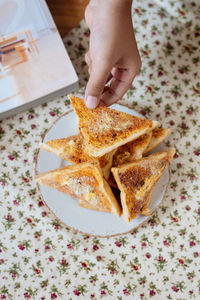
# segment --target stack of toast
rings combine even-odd
[[[100,105],[96,108],[92,110],[87,108],[83,100],[70,94],[69,98],[78,118],[79,134],[64,138],[51,140],[46,143],[41,143],[39,148],[53,153],[73,164],[68,166],[38,175],[35,178],[39,183],[58,190],[79,199],[79,205],[86,208],[112,213],[119,216],[123,213],[125,221],[129,222],[139,214],[144,215],[151,215],[149,206],[152,191],[176,152],[174,148],[168,148],[165,150],[148,155],[150,151],[163,141],[171,132],[171,129],[159,128],[160,124],[156,121],[141,118]],[[120,198],[116,197],[118,191],[120,191]]]

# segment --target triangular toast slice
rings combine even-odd
[[[121,192],[121,200],[124,218],[126,222],[129,222],[137,216],[137,214],[146,214],[150,212],[147,209],[151,198],[151,194],[156,184],[162,175],[166,167],[172,159],[176,149],[170,148],[163,151],[155,153],[138,161],[120,166],[120,167],[111,169],[118,186]]]
[[[102,172],[105,179],[109,179],[108,178],[110,174],[111,165],[112,167],[113,156],[117,149],[105,154],[104,156],[97,158],[92,157],[88,155],[84,152],[83,145],[83,138],[81,134],[77,135],[76,135],[65,138],[51,140],[45,143],[40,143],[39,147],[42,149],[55,154],[67,161],[74,163],[79,163],[91,161],[99,161]]]
[[[116,167],[126,163],[141,159],[143,155],[144,150],[146,149],[149,143],[151,138],[152,132],[149,133],[144,135],[135,140],[124,145],[118,148],[116,152],[113,157],[113,162],[112,167]],[[111,171],[108,178],[108,182],[113,188],[118,188],[113,175]]]
[[[84,142],[85,152],[89,155],[96,157],[102,156],[107,153],[131,141],[136,139],[142,135],[147,133],[159,126],[158,122],[141,118],[100,105],[92,110],[87,108],[83,100],[77,97],[70,95],[68,96],[77,115],[78,116],[79,128],[84,137]]]
[[[85,162],[87,163],[82,163],[68,166],[38,175],[34,179],[41,184],[55,189],[70,195],[71,196],[80,199],[80,205],[84,207],[84,203],[88,203],[92,208],[100,211],[109,212],[119,216],[121,213],[121,208],[113,194],[110,187],[107,183],[103,178],[101,170],[98,163],[94,162]]]
[[[118,148],[113,158],[113,167],[117,166],[130,162],[141,159],[143,155],[143,153],[149,144],[149,143],[151,139],[152,132],[149,133],[144,135],[135,140],[124,145]]]
[[[150,142],[148,146],[145,150],[143,154],[145,155],[147,154],[161,143],[162,143],[167,136],[172,132],[171,128],[157,128],[152,131],[152,136]]]

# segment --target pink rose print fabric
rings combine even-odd
[[[135,0],[132,9],[134,26],[139,49],[143,63],[141,71],[135,80],[133,86],[119,102],[134,109],[149,118],[156,119],[165,127],[171,127],[173,131],[171,135],[166,141],[166,146],[175,146],[176,154],[171,166],[171,181],[163,204],[145,225],[128,234],[116,237],[106,238],[89,237],[75,232],[66,227],[57,220],[44,204],[33,180],[35,155],[42,135],[61,114],[72,108],[66,96],[62,97],[0,122],[0,243],[0,299],[16,300],[29,299],[43,300],[58,299],[115,299],[119,300],[170,299],[177,300],[200,299],[200,136],[200,1],[189,1]],[[84,55],[88,48],[89,32],[83,20],[80,25],[65,37],[64,41],[80,79],[81,89],[75,94],[83,95],[88,76]]]

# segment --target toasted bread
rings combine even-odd
[[[92,157],[88,155],[84,152],[83,145],[83,138],[81,134],[77,135],[76,135],[65,138],[51,140],[46,143],[42,143],[38,146],[42,149],[55,154],[67,161],[74,163],[80,163],[90,161],[99,161],[101,169],[106,180],[109,177],[112,164],[113,156],[117,149],[110,152],[101,157],[97,158]]]
[[[93,158],[92,158],[86,154],[83,150],[83,139],[82,135],[78,135],[70,136],[66,138],[56,139],[51,140],[45,143],[42,143],[38,146],[42,149],[55,154],[62,158],[63,159],[70,162],[75,163],[87,162],[88,161],[93,160]]]
[[[94,157],[98,157],[110,152],[118,147],[123,145],[151,131],[155,128],[159,126],[158,122],[141,118],[100,105],[92,110],[86,107],[83,100],[77,97],[70,95],[69,94],[69,98],[76,113],[78,117],[79,127],[84,137],[84,144],[85,152],[89,155]]]
[[[109,203],[107,199],[105,199],[99,200],[101,195],[100,195],[98,200],[97,201],[97,196],[99,192],[95,193],[95,196],[93,192],[92,192],[87,195],[86,199],[80,198],[79,206],[90,209],[97,210],[105,212],[110,212],[118,216],[122,215],[121,214],[121,208],[112,191],[109,185],[106,181],[107,180],[103,179],[103,183],[104,189],[106,193],[106,198],[110,199],[109,200]]]
[[[112,165],[113,160],[113,156],[115,153],[117,149],[112,150],[111,152],[107,153],[101,157],[98,157],[98,159],[100,166],[102,170],[103,175],[106,180],[108,180],[110,173],[110,172]]]
[[[112,188],[118,189],[118,186],[112,173],[111,171],[108,179],[109,180],[107,180],[109,184]]]
[[[116,152],[113,157],[113,162],[112,167],[116,167],[126,163],[141,159],[144,151],[147,147],[149,143],[151,138],[152,132],[149,132],[149,133],[142,136],[137,139],[122,146],[118,148]],[[108,179],[108,183],[113,187],[118,189],[118,187],[111,171]]]
[[[124,218],[126,222],[129,222],[137,216],[137,214],[149,214],[148,206],[151,198],[151,194],[156,184],[162,175],[166,167],[172,159],[176,149],[170,148],[163,151],[155,153],[149,156],[135,162],[126,164],[116,168],[111,169],[118,186],[121,192],[121,200]]]
[[[82,163],[68,166],[38,175],[35,178],[36,181],[43,185],[53,188],[70,195],[71,196],[80,199],[80,205],[86,207],[86,204],[94,209],[106,212],[110,212],[114,214],[119,216],[121,213],[121,209],[111,190],[111,189],[107,183],[103,178],[99,163],[95,162],[85,162],[87,163]]]
[[[171,135],[171,128],[157,128],[152,131],[152,136],[149,144],[145,150],[143,154],[145,155],[147,154],[163,141],[170,133]]]
[[[141,159],[144,151],[147,147],[151,139],[152,132],[149,133],[144,135],[135,140],[124,145],[118,148],[113,158],[113,167],[117,166],[130,162]]]

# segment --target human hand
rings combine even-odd
[[[130,87],[141,66],[141,62],[134,34],[131,15],[131,6],[132,0],[90,0],[90,2],[86,9],[85,14],[86,22],[91,32],[90,37],[89,51],[86,54],[85,60],[88,65],[90,77],[86,87],[85,98],[86,105],[90,108],[95,108],[99,103],[108,106],[119,100]],[[105,85],[110,80],[110,86]]]

